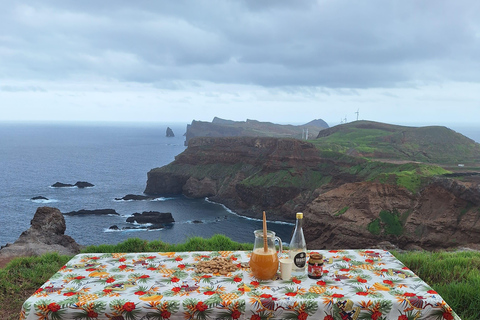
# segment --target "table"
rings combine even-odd
[[[243,251],[140,253],[78,254],[54,275],[23,304],[20,319],[87,319],[139,320],[158,319],[249,319],[254,320],[277,319],[322,319],[326,320],[369,319],[377,320],[386,319],[404,320],[421,319],[460,319],[436,292],[393,256],[390,252],[382,250],[314,250],[324,255],[324,276],[318,280],[309,279],[306,275],[302,277],[295,277],[288,281],[278,280],[260,281],[252,277],[248,264],[251,252]],[[227,257],[239,266],[238,271],[225,275],[197,274],[194,267],[198,261],[211,259],[218,256]]]

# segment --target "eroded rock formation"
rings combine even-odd
[[[22,233],[18,239],[12,244],[8,244],[0,250],[0,257],[26,256],[39,255],[49,252],[57,252],[63,255],[73,255],[80,252],[80,245],[76,243],[74,239],[65,234],[66,226],[64,218],[62,214],[57,208],[47,207],[39,207],[31,221],[31,227]]]

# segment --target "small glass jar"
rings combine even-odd
[[[312,279],[319,279],[322,277],[323,273],[323,267],[324,263],[323,260],[323,256],[320,254],[311,254],[308,263],[308,277]]]

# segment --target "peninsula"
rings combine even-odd
[[[318,138],[310,141],[287,138],[261,137],[197,137],[190,140],[187,149],[166,166],[149,171],[145,193],[149,195],[181,194],[196,198],[207,197],[228,207],[243,215],[259,218],[264,209],[278,220],[291,221],[296,211],[303,211],[305,215],[305,234],[308,243],[317,248],[353,248],[372,247],[384,241],[406,249],[418,248],[431,249],[463,246],[478,247],[480,243],[480,186],[478,176],[478,165],[480,161],[480,145],[446,127],[407,127],[364,121],[358,121],[320,131]],[[458,161],[466,164],[459,173]]]

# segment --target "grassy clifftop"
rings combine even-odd
[[[448,128],[440,126],[414,127],[400,126],[368,121],[356,121],[320,131],[318,137],[313,142],[319,149],[335,151],[356,156],[370,158],[403,160],[442,164],[470,164],[480,162],[480,144]]]

